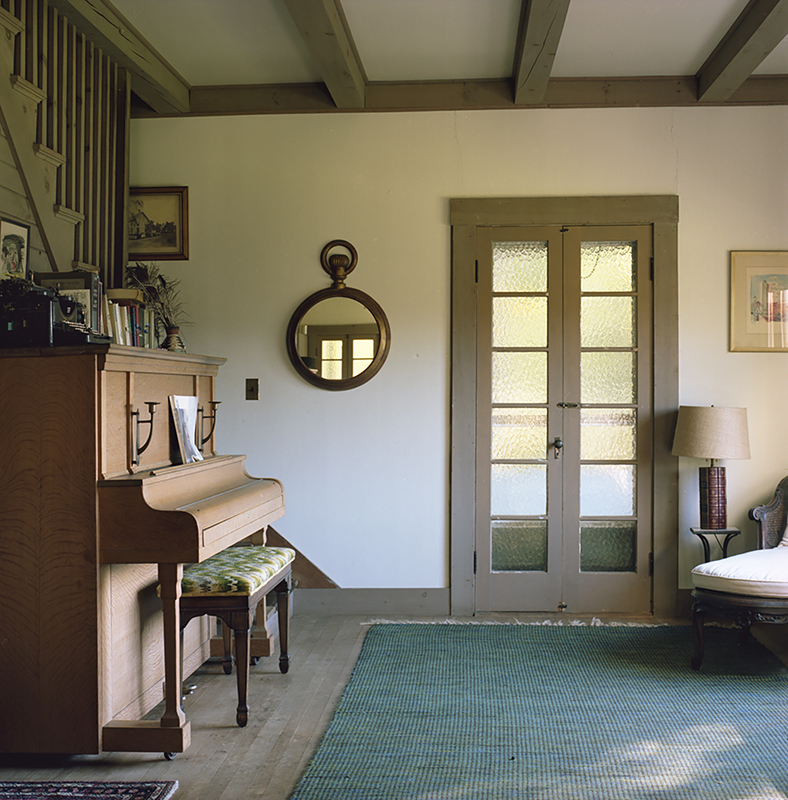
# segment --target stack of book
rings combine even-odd
[[[142,292],[135,288],[108,289],[105,294],[106,302],[107,333],[115,343],[139,347],[154,348],[158,346],[156,339],[155,321],[152,310],[144,305]]]

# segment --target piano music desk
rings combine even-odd
[[[4,610],[0,642],[0,672],[5,680],[0,700],[0,753],[96,753],[106,750],[180,752],[189,746],[190,732],[180,704],[179,595],[183,564],[199,562],[261,530],[284,514],[284,492],[278,480],[252,478],[245,472],[244,457],[216,455],[214,435],[204,446],[205,461],[184,465],[172,464],[168,400],[170,394],[197,395],[203,408],[215,399],[215,377],[226,359],[113,345],[0,351],[0,407],[3,413],[3,435],[0,439],[0,531],[0,604]],[[132,410],[140,408],[146,418],[146,402],[159,402],[151,443],[135,466],[132,462]],[[185,671],[191,672],[210,656],[210,626],[207,621],[188,626],[184,640]],[[160,721],[139,720],[162,699],[162,681],[166,687],[165,711]],[[156,582],[162,585],[163,610],[156,596]]]

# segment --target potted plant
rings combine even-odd
[[[179,295],[179,280],[169,279],[162,275],[157,264],[153,263],[147,264],[137,262],[127,266],[125,282],[127,287],[141,291],[146,306],[152,309],[155,321],[157,337],[164,336],[160,347],[167,350],[185,352],[185,346],[180,333],[181,326],[187,322]]]

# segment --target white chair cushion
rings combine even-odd
[[[788,544],[785,539],[777,547],[752,551],[699,565],[692,570],[693,583],[698,588],[743,595],[779,598],[788,598]]]

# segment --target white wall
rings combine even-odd
[[[788,249],[788,109],[630,109],[267,116],[226,118],[141,120],[132,123],[132,186],[188,185],[190,205],[190,261],[161,263],[164,273],[180,278],[193,325],[184,330],[189,351],[228,357],[219,375],[219,441],[222,452],[247,452],[250,473],[284,480],[288,511],[276,527],[342,587],[446,587],[448,580],[450,309],[450,197],[641,194],[679,195],[680,403],[748,407],[753,460],[728,463],[729,523],[747,530],[738,549],[754,544],[746,509],[767,499],[788,468],[788,429],[783,408],[788,392],[788,354],[728,353],[728,275],[730,250]],[[318,261],[322,246],[336,237],[351,241],[360,259],[347,284],[370,293],[385,308],[393,331],[389,361],[370,383],[349,392],[324,392],[301,381],[288,362],[283,335],[291,312],[308,295],[330,284]],[[698,523],[697,461],[681,459],[680,587],[689,587],[688,570],[702,557],[687,528]],[[261,378],[260,401],[244,401],[244,378]]]

